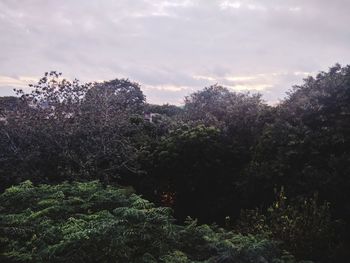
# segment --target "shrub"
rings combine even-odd
[[[237,262],[241,263],[256,262],[295,262],[287,260],[275,242],[253,236],[244,236],[224,230],[215,226],[197,225],[195,220],[188,220],[185,226],[175,225],[170,208],[158,207],[136,195],[129,189],[109,186],[105,187],[98,182],[74,183],[65,183],[57,185],[44,185],[34,186],[31,182],[27,181],[17,186],[11,187],[0,195],[0,204],[1,262],[137,262]]]
[[[289,203],[283,189],[277,194],[276,200],[265,212],[260,209],[247,210],[241,211],[241,216],[236,227],[236,229],[242,233],[248,234],[261,235],[267,238],[282,241],[282,246],[290,251],[299,258],[308,258],[319,261],[328,262],[331,253],[337,244],[336,231],[336,227],[339,222],[332,220],[330,210],[330,204],[327,202],[320,203],[316,194],[311,198],[300,197]]]

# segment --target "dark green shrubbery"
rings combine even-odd
[[[281,246],[287,249],[299,258],[311,258],[314,260],[326,262],[343,262],[338,254],[342,250],[339,246],[340,234],[338,230],[342,223],[331,218],[330,205],[328,202],[320,202],[316,193],[313,197],[307,198],[300,197],[291,201],[287,199],[283,187],[276,195],[276,201],[268,208],[265,211],[260,209],[244,210],[241,213],[240,219],[234,228],[241,233],[246,234],[261,235],[267,238],[282,241]]]
[[[293,88],[285,99],[275,106],[268,106],[258,94],[240,94],[218,85],[205,88],[186,97],[183,108],[170,105],[159,106],[147,104],[139,84],[123,79],[118,79],[106,82],[81,84],[77,80],[67,81],[57,72],[48,73],[28,92],[18,91],[19,98],[0,98],[0,193],[12,185],[29,180],[36,184],[53,184],[65,182],[99,180],[105,185],[114,184],[131,186],[153,203],[172,207],[176,219],[181,223],[188,215],[204,223],[224,224],[225,216],[234,222],[242,209],[263,208],[246,213],[246,228],[241,224],[240,232],[256,235],[265,234],[265,238],[284,241],[281,246],[299,258],[309,258],[321,262],[349,262],[350,241],[350,66],[335,65],[327,71],[306,79],[303,84]],[[56,261],[76,249],[77,259],[96,260],[96,250],[100,253],[99,261],[138,261],[147,250],[147,259],[154,258],[165,261],[172,257],[178,260],[206,260],[220,255],[219,247],[225,237],[216,229],[210,228],[211,234],[199,234],[201,239],[188,243],[192,236],[181,239],[189,230],[173,225],[166,209],[151,208],[136,210],[139,217],[134,225],[109,224],[115,220],[125,220],[124,212],[129,213],[134,206],[129,197],[123,197],[126,203],[115,203],[114,190],[94,190],[85,197],[75,185],[10,188],[2,197],[2,239],[7,262],[12,254],[32,257],[34,261]],[[312,199],[304,199],[266,210],[274,200],[273,190],[285,185],[286,195],[292,200],[318,193],[318,203]],[[146,239],[137,235],[119,240],[109,232],[127,233],[131,229],[144,229],[144,224],[153,230],[146,229]],[[163,214],[166,225],[147,221],[150,212],[143,214],[148,209],[156,216]],[[247,239],[248,249],[258,246],[247,237],[234,235],[242,245]],[[163,236],[168,238],[166,230],[168,225],[176,229],[174,238],[163,240]],[[79,246],[82,237],[70,226],[78,226],[88,238]],[[334,239],[334,219],[340,219],[344,225],[336,224],[338,236]],[[114,201],[99,203],[97,193],[107,195],[102,198]],[[218,234],[217,243],[202,238]],[[150,244],[148,240],[161,242],[166,248]],[[202,252],[187,251],[196,244]],[[111,254],[110,247],[118,247],[118,255]],[[36,194],[41,201],[31,201]],[[97,231],[91,234],[83,229]],[[19,193],[10,195],[16,188]],[[149,119],[151,112],[155,118]],[[236,242],[232,247],[237,250]],[[264,258],[272,258],[264,254]]]
[[[295,262],[291,256],[278,250],[277,243],[263,238],[258,238],[251,235],[243,236],[229,232],[215,226],[199,225],[193,220],[188,220],[184,227],[175,224],[169,208],[158,207],[134,194],[130,189],[123,189],[110,186],[106,187],[97,182],[79,183],[65,183],[57,185],[40,185],[36,187],[28,181],[18,186],[9,188],[0,196],[1,210],[0,222],[1,240],[1,262],[152,262],[276,262]]]

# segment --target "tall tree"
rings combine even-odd
[[[103,83],[96,83],[80,84],[78,80],[70,81],[63,79],[60,73],[51,72],[46,74],[37,84],[32,86],[32,92],[26,93],[19,89],[20,101],[18,110],[7,115],[7,123],[2,125],[0,135],[4,151],[2,151],[0,160],[2,169],[1,178],[5,185],[28,178],[36,182],[53,182],[68,179],[81,179],[98,178],[107,182],[113,178],[118,180],[122,177],[136,172],[135,157],[136,150],[131,141],[131,137],[138,132],[139,123],[130,120],[133,115],[141,115],[144,97],[138,85],[127,80],[115,80]]]
[[[287,191],[293,196],[300,194],[309,194],[315,191],[320,192],[320,196],[335,205],[338,215],[350,217],[350,197],[349,193],[350,183],[349,175],[350,169],[350,66],[343,67],[336,65],[327,72],[321,72],[315,77],[309,77],[305,80],[303,85],[295,86],[288,96],[278,108],[274,123],[266,128],[256,149],[256,154],[249,175],[254,178],[255,184],[251,182],[248,184],[257,186],[253,190],[263,198],[265,191],[270,191],[275,185],[285,185]]]

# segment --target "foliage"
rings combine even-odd
[[[260,135],[265,124],[271,122],[271,109],[261,98],[261,94],[238,93],[229,91],[228,89],[218,85],[214,85],[194,93],[185,98],[184,114],[186,119],[203,123],[204,124],[217,127],[224,131],[231,139],[233,143],[239,144],[241,148],[242,154],[250,155],[249,149],[256,142]]]
[[[0,118],[2,117],[6,117],[7,113],[13,111],[15,111],[19,102],[19,99],[16,97],[9,96],[7,97],[0,97]]]
[[[332,262],[332,252],[335,251],[339,238],[337,231],[337,227],[341,222],[332,221],[330,211],[330,204],[326,202],[319,203],[317,194],[309,198],[304,198],[300,197],[292,201],[288,201],[283,188],[277,194],[276,200],[265,212],[259,209],[247,210],[242,210],[240,219],[235,227],[237,231],[247,234],[261,235],[275,240],[279,240],[283,242],[283,247],[286,248],[299,258],[311,258],[317,261],[323,261]]]
[[[328,223],[340,219],[345,223],[340,227],[339,245],[330,236],[328,241],[334,255],[339,255],[350,247],[350,150],[350,66],[335,65],[327,71],[306,79],[303,84],[293,88],[285,99],[275,106],[267,106],[259,94],[237,93],[218,85],[207,87],[188,96],[183,107],[147,104],[139,85],[128,80],[120,79],[99,83],[81,84],[78,80],[67,81],[57,72],[46,73],[37,85],[32,85],[31,92],[17,91],[21,98],[0,98],[0,191],[16,183],[29,179],[36,183],[57,183],[67,180],[99,180],[106,185],[115,183],[132,186],[152,202],[173,207],[176,220],[183,221],[188,215],[198,218],[199,222],[225,224],[225,218],[236,219],[242,209],[256,209],[245,216],[256,218],[255,224],[249,224],[249,231],[256,233],[266,232],[275,233],[273,238],[283,240],[286,248],[290,247],[296,255],[306,255],[306,246],[314,258],[326,262],[320,258],[327,250]],[[318,205],[313,209],[311,198],[289,203],[281,212],[273,211],[277,219],[286,213],[294,222],[268,224],[263,222],[273,222],[271,213],[265,211],[274,201],[274,190],[285,186],[286,195],[292,200],[301,196],[310,197],[314,191],[318,193]],[[179,248],[166,255],[166,259],[192,260],[187,252]],[[324,219],[323,223],[311,220],[317,219],[304,211],[311,211]],[[157,120],[151,122],[145,118],[147,113],[156,113]],[[307,227],[300,232],[293,230],[305,223]],[[338,257],[333,257],[328,261],[341,262]],[[324,230],[317,233],[315,225]],[[325,202],[331,206],[321,206]]]
[[[342,216],[350,215],[350,197],[349,192],[350,182],[349,178],[350,168],[349,164],[350,154],[350,66],[343,67],[336,65],[327,72],[320,72],[315,78],[309,77],[305,80],[303,85],[295,86],[285,101],[277,107],[276,115],[273,123],[266,126],[259,142],[255,147],[255,154],[249,170],[246,175],[251,180],[247,181],[256,200],[265,200],[271,203],[271,196],[266,200],[265,193],[272,192],[274,187],[284,185],[290,196],[302,195],[318,191],[321,199],[331,202],[337,216]]]
[[[170,117],[174,117],[182,114],[183,113],[183,109],[184,108],[173,105],[167,104],[160,105],[152,104],[148,104],[145,106],[145,110],[146,112],[155,113],[161,114]]]
[[[132,193],[130,189],[126,189],[109,186],[105,187],[98,182],[76,183],[65,183],[57,185],[44,185],[34,186],[31,182],[27,181],[17,186],[8,189],[0,196],[1,210],[0,221],[1,241],[1,262],[157,262],[235,262],[239,263],[262,262],[296,262],[283,260],[283,253],[279,251],[276,243],[268,240],[251,236],[241,236],[216,227],[210,227],[206,225],[197,225],[195,221],[189,219],[185,226],[174,225],[170,208],[156,207],[151,203]]]
[[[189,126],[191,125],[183,125],[174,130],[170,131],[168,135],[152,145],[146,148],[140,153],[141,165],[148,173],[140,179],[139,184],[135,185],[137,190],[144,193],[147,197],[153,200],[160,200],[159,196],[165,193],[172,193],[174,196],[174,207],[177,218],[183,219],[187,216],[192,216],[207,222],[213,221],[218,219],[222,220],[226,215],[227,208],[235,202],[235,197],[234,193],[235,185],[234,183],[242,166],[242,161],[243,157],[238,149],[233,146],[218,128],[212,126],[208,127],[201,125]]]
[[[3,187],[28,179],[37,182],[59,182],[64,180],[91,179],[98,179],[108,182],[112,180],[125,180],[126,176],[131,179],[133,174],[137,173],[135,140],[143,126],[142,111],[144,97],[138,85],[127,80],[115,80],[103,83],[87,84],[81,84],[76,80],[71,82],[62,78],[60,73],[51,72],[46,74],[37,84],[32,86],[32,91],[28,93],[19,90],[20,102],[16,111],[7,114],[7,123],[0,123],[0,141],[2,150],[0,154],[0,181]]]

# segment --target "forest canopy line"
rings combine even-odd
[[[223,235],[207,229],[218,243],[223,236],[238,232],[245,236],[254,235],[259,243],[272,240],[267,246],[276,246],[276,255],[264,255],[267,262],[280,262],[282,251],[289,251],[299,259],[313,260],[317,262],[348,262],[350,246],[350,67],[337,64],[326,71],[305,79],[303,84],[292,88],[285,99],[275,106],[268,105],[259,94],[237,93],[218,85],[207,87],[184,98],[184,106],[148,104],[139,84],[126,79],[117,79],[100,83],[81,83],[77,80],[69,81],[56,72],[49,72],[28,92],[17,90],[17,97],[0,97],[0,186],[4,203],[0,204],[1,213],[8,213],[0,220],[1,234],[13,224],[8,216],[16,212],[16,216],[23,217],[28,211],[13,211],[11,205],[16,206],[14,200],[6,199],[8,194],[18,193],[22,195],[29,188],[39,192],[37,198],[48,198],[48,191],[53,195],[52,189],[72,187],[76,192],[80,181],[84,187],[96,187],[100,192],[115,186],[130,186],[140,195],[159,206],[172,207],[177,223],[182,224],[188,216],[195,218],[201,223],[216,223],[230,231]],[[217,252],[206,256],[193,256],[173,240],[168,240],[163,244],[174,244],[174,251],[167,248],[160,254],[155,253],[154,258],[177,257],[170,253],[180,253],[185,261],[163,261],[168,262],[186,262],[185,257],[193,261],[207,260],[221,253]],[[81,219],[96,224],[117,218],[109,207],[100,211],[98,215],[86,215]],[[56,249],[48,248],[42,251],[44,259],[49,253],[61,253]],[[162,214],[162,225],[173,220]],[[66,229],[72,226],[57,222],[58,226]],[[129,208],[134,205],[123,199]],[[241,262],[237,261],[207,261],[212,262]],[[36,203],[33,209],[32,213],[37,213]],[[14,186],[29,180],[33,182]],[[88,182],[98,180],[91,186]],[[78,208],[67,208],[70,212]],[[50,197],[49,203],[57,197]]]

